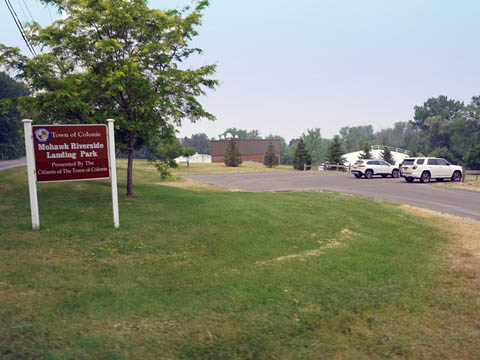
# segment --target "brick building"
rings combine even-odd
[[[237,139],[235,141],[244,162],[247,161],[252,161],[262,163],[270,141],[274,147],[280,165],[280,140],[274,139],[251,139],[245,140]],[[213,163],[224,163],[224,157],[228,140],[211,140],[211,154]]]

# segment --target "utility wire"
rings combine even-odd
[[[54,21],[51,13],[50,6],[51,5],[47,5],[47,7],[50,19],[53,24]]]
[[[26,4],[25,0],[22,0],[24,4],[26,9],[27,9],[27,11],[29,14],[32,22],[35,22],[33,17],[28,6],[27,7],[27,2]]]
[[[19,5],[22,12],[24,16],[25,20],[25,22],[28,22],[29,20],[23,7],[20,1],[21,0],[17,0],[18,5]]]
[[[20,31],[21,35],[25,42],[27,46],[27,47],[32,54],[33,56],[37,56],[35,49],[33,47],[28,40],[26,36],[25,31],[13,7],[10,2],[10,0],[5,0],[6,5],[10,12],[19,31]]]

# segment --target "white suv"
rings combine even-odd
[[[353,173],[356,178],[360,178],[363,176],[368,179],[370,179],[375,175],[380,175],[383,177],[391,176],[393,178],[398,178],[400,175],[400,170],[398,166],[392,165],[385,161],[380,159],[365,159],[363,160],[357,160],[354,164],[351,169],[351,173]]]
[[[407,182],[412,182],[416,179],[418,179],[423,183],[428,183],[431,179],[435,179],[438,181],[442,181],[445,179],[449,179],[452,181],[460,181],[463,176],[462,167],[450,164],[449,162],[441,158],[407,158],[403,160],[401,167],[402,174]]]

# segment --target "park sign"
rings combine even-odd
[[[109,178],[109,168],[107,130],[106,125],[32,125],[37,182],[68,181]]]
[[[37,183],[46,182],[75,181],[111,178],[114,226],[119,228],[118,199],[116,169],[113,119],[107,119],[108,126],[95,124],[71,125],[32,125],[32,120],[23,120],[25,133],[25,140],[32,221],[32,227],[37,230],[40,226],[39,219],[37,189]]]

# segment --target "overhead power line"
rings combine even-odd
[[[31,21],[34,22],[34,19],[26,2],[24,1],[26,0],[22,0],[25,7],[27,11],[30,16]],[[17,0],[19,1],[21,0]]]
[[[11,0],[5,0],[5,3],[10,12],[19,31],[27,46],[27,47],[32,54],[33,56],[37,56],[36,51],[27,38],[25,31],[22,24],[19,19],[10,1]]]

